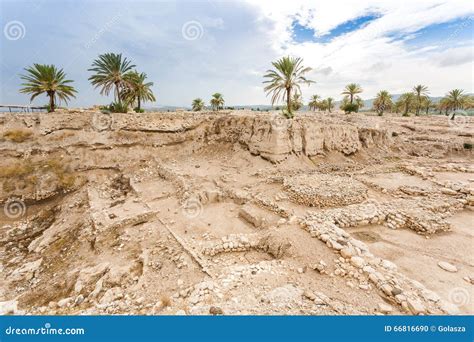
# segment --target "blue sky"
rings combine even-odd
[[[110,103],[112,99],[101,96],[88,82],[90,64],[102,52],[120,52],[126,56],[155,83],[153,88],[157,98],[155,105],[189,106],[193,98],[200,97],[208,100],[211,94],[218,91],[224,94],[227,104],[270,104],[263,91],[262,75],[271,66],[270,62],[286,54],[303,57],[306,65],[313,67],[310,77],[317,82],[302,92],[306,100],[312,93],[339,98],[344,84],[358,82],[364,89],[363,97],[369,98],[382,88],[397,93],[410,90],[417,83],[427,84],[433,95],[441,95],[453,88],[462,88],[472,93],[474,10],[470,1],[458,0],[451,1],[431,0],[410,2],[394,1],[290,1],[100,1],[46,0],[26,1],[0,0],[2,33],[0,43],[1,80],[0,103],[25,104],[29,102],[29,96],[17,92],[22,83],[18,75],[24,67],[37,63],[53,64],[63,68],[79,91],[77,98],[71,102],[70,106],[85,106]],[[47,98],[38,98],[34,104],[44,104]]]

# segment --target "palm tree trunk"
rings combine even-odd
[[[115,83],[116,89],[116,95],[117,101],[120,105],[121,103],[121,98],[120,94],[119,85],[118,83]]]
[[[293,111],[291,109],[291,88],[287,88],[287,108],[288,112],[289,112]]]
[[[350,94],[350,102],[352,106],[353,103],[353,94]]]
[[[137,111],[140,112],[141,108],[141,103],[140,96],[138,96],[137,99]]]
[[[55,107],[54,98],[54,93],[50,93],[49,95],[50,99],[49,106],[49,112],[54,112]]]

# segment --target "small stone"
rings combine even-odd
[[[457,267],[447,262],[441,261],[439,263],[438,261],[438,266],[444,270],[450,272],[454,273],[458,271]]]
[[[316,299],[316,295],[312,292],[308,290],[306,290],[303,292],[303,296],[312,301],[314,301]]]
[[[74,305],[79,305],[84,301],[84,297],[81,293],[79,296],[77,296],[74,303],[76,304]]]
[[[380,303],[379,305],[378,303],[378,311],[384,314],[387,314],[392,312],[393,310],[392,306],[389,305],[384,303]]]
[[[352,248],[348,247],[344,247],[340,252],[341,256],[346,259],[348,259],[352,257],[354,255],[353,250]]]
[[[396,296],[402,293],[402,290],[399,288],[393,288],[391,292],[393,296]]]
[[[382,260],[381,266],[386,269],[389,270],[396,270],[397,268],[397,267],[394,263],[384,259],[385,260]]]
[[[391,296],[392,294],[393,288],[389,284],[385,284],[381,286],[381,290],[388,296]]]
[[[425,312],[425,308],[421,302],[419,300],[415,299],[408,298],[407,301],[408,309],[415,315],[417,315]]]
[[[224,314],[223,310],[219,307],[213,306],[211,306],[209,310],[209,313],[213,315],[222,315]]]
[[[60,299],[57,303],[57,305],[61,308],[68,306],[71,302],[72,304],[73,298],[69,297],[70,298],[65,298],[61,300]]]
[[[362,258],[357,256],[353,256],[350,261],[353,266],[358,268],[362,268],[365,264],[365,260]]]

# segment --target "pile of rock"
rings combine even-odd
[[[371,200],[369,200],[361,204],[355,204],[340,208],[327,209],[319,212],[308,212],[306,217],[312,220],[323,223],[328,221],[336,224],[341,227],[353,227],[370,224],[379,224],[385,221],[390,211],[385,205]]]
[[[458,199],[448,198],[433,198],[429,199],[399,200],[381,203],[375,201],[369,200],[364,203],[350,205],[343,208],[332,208],[317,212],[308,212],[305,218],[322,224],[331,223],[343,228],[360,226],[372,224],[385,224],[388,228],[393,229],[408,228],[420,233],[429,234],[435,233],[438,231],[446,231],[451,229],[450,224],[446,221],[446,217],[451,216],[454,212],[463,208],[463,201]]]
[[[210,247],[203,248],[202,254],[210,256],[214,256],[220,253],[236,252],[240,252],[247,251],[254,248],[258,245],[258,239],[255,234],[232,234],[222,238],[219,242]]]
[[[451,229],[451,225],[444,219],[446,215],[425,211],[418,212],[414,211],[407,215],[404,227],[425,234],[431,234],[435,233],[439,231],[447,231]]]
[[[307,175],[302,174],[294,177],[284,179],[284,188],[289,194],[291,200],[298,203],[306,206],[322,208],[348,205],[362,202],[367,199],[368,188],[360,182],[351,178],[332,175],[319,174]]]
[[[215,295],[219,298],[223,298],[223,295],[220,290],[215,284],[213,281],[204,281],[194,286],[194,289],[189,297],[189,302],[193,305],[195,305],[199,303],[204,301],[207,297]]]
[[[351,237],[349,234],[332,222],[321,222],[304,219],[300,222],[302,227],[308,230],[312,236],[326,243],[326,245],[339,253],[340,257],[336,262],[336,269],[334,275],[353,278],[358,281],[360,289],[371,290],[373,285],[378,289],[381,296],[401,306],[402,310],[415,314],[431,313],[436,314],[443,312],[451,314],[457,311],[449,303],[442,301],[439,296],[427,289],[421,284],[406,277],[397,271],[397,266],[390,261],[376,257],[372,254],[364,243]],[[352,282],[348,281],[349,286],[354,286]]]

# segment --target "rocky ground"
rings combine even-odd
[[[473,246],[474,167],[471,162],[474,126],[465,116],[452,121],[443,116],[409,118],[300,112],[294,120],[283,119],[276,113],[233,112],[197,113],[103,114],[91,111],[72,111],[54,113],[0,114],[0,261],[0,314],[219,314],[232,315],[255,314],[324,315],[366,314],[473,314],[474,255]]]

